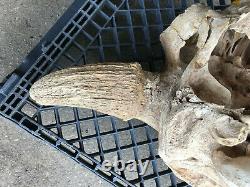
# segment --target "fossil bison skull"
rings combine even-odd
[[[138,63],[124,64],[120,63],[114,64],[97,64],[63,70],[47,75],[33,85],[30,91],[31,98],[42,105],[58,105],[91,108],[127,120],[133,118],[137,118],[147,123],[159,131],[159,154],[170,168],[174,171],[177,176],[194,186],[246,186],[250,184],[250,146],[247,140],[249,132],[250,117],[248,115],[248,109],[250,105],[250,46],[250,14],[247,6],[240,9],[232,7],[222,12],[217,12],[200,5],[193,5],[175,19],[171,25],[162,33],[160,37],[166,56],[167,71],[162,73],[152,73],[143,71]]]

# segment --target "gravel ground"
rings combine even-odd
[[[94,185],[97,186],[109,186],[111,185],[102,180],[92,173],[81,167],[73,161],[54,149],[33,137],[24,131],[16,127],[12,122],[0,117],[0,187],[12,186],[24,187],[45,186],[51,187],[62,186],[81,186],[85,187]],[[38,43],[41,38],[74,0],[0,0],[0,82],[18,66],[21,61],[34,46]]]

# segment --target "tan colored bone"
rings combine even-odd
[[[148,101],[153,99],[152,94],[156,92],[155,87],[157,77],[148,72],[144,72],[139,64],[134,63],[130,64],[116,63],[118,64],[99,64],[87,65],[82,67],[66,69],[47,75],[35,83],[30,91],[30,95],[34,100],[43,105],[56,105],[87,108],[91,108],[99,111],[100,112],[115,116],[125,120],[136,118],[148,122],[156,129],[158,129],[158,122],[159,118],[157,109],[151,105]]]
[[[124,64],[104,64],[92,65],[64,70],[47,75],[33,85],[30,91],[30,97],[42,105],[57,105],[92,108],[104,113],[116,116],[126,120],[134,118],[140,119],[159,131],[159,154],[176,175],[194,186],[218,186],[222,187],[229,186],[248,186],[250,182],[250,145],[247,139],[249,132],[250,118],[247,114],[250,106],[250,90],[249,55],[250,51],[249,42],[250,15],[248,7],[237,9],[231,7],[223,12],[218,13],[200,5],[193,5],[185,13],[177,17],[170,27],[163,32],[160,38],[165,51],[168,68],[166,72],[155,74],[143,71],[138,63]]]

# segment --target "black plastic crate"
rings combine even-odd
[[[66,154],[80,164],[116,186],[189,186],[185,183],[176,178],[172,172],[163,162],[157,154],[157,132],[146,124],[136,120],[123,122],[116,118],[87,109],[52,106],[41,106],[33,102],[29,97],[29,89],[34,82],[43,76],[53,71],[69,67],[92,63],[111,61],[122,62],[140,62],[144,70],[161,71],[164,57],[159,40],[159,35],[173,20],[178,14],[183,12],[187,7],[199,1],[185,0],[76,0],[72,5],[41,41],[30,53],[16,70],[6,78],[0,86],[0,114],[14,122],[22,128]],[[100,167],[103,160],[111,158],[116,155],[118,159],[142,161],[150,160],[150,166],[147,170],[146,174],[142,176],[138,175],[140,167],[136,173],[121,172],[117,173],[113,170],[109,172],[103,172]],[[223,0],[219,0],[216,4],[209,0],[208,5],[215,9],[224,9],[228,4]]]

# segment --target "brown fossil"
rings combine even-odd
[[[193,5],[175,19],[173,23],[162,33],[160,38],[166,55],[167,71],[162,73],[152,73],[143,71],[138,63],[98,64],[64,70],[47,75],[33,85],[30,91],[30,97],[42,105],[58,105],[91,108],[127,120],[133,118],[140,119],[159,131],[159,154],[166,163],[175,173],[179,177],[194,186],[250,186],[250,147],[247,137],[249,133],[250,116],[247,115],[250,104],[250,15],[248,7],[237,8],[231,7],[221,12],[217,12],[200,5]]]

